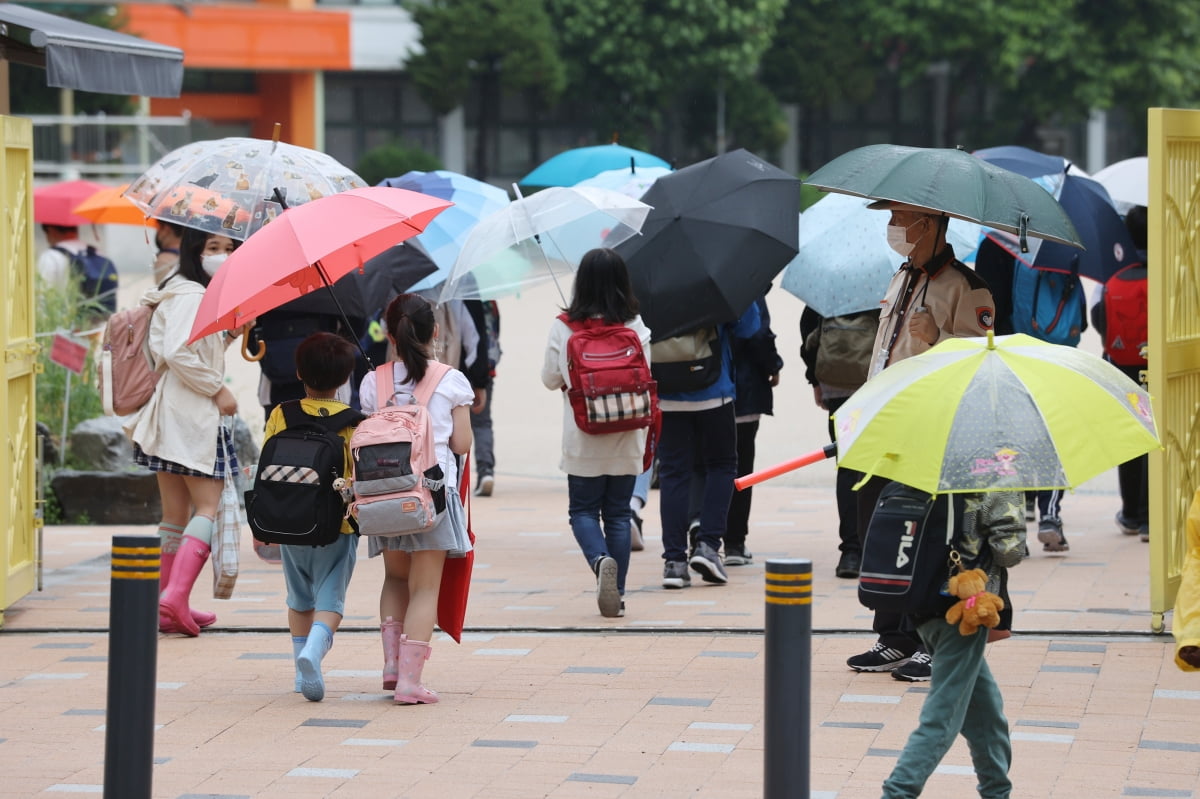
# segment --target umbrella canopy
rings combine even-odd
[[[867,208],[868,200],[834,192],[825,196],[799,216],[799,250],[782,274],[781,287],[796,296],[822,316],[836,316],[879,308],[890,280],[905,259],[888,245],[886,237],[888,215]],[[947,238],[960,258],[974,250],[982,230],[979,225],[954,219],[948,227]]]
[[[151,217],[243,241],[284,210],[275,197],[277,189],[289,208],[350,189],[366,187],[366,183],[351,170],[323,153],[277,141],[230,137],[196,142],[169,152],[133,181],[125,196]]]
[[[483,218],[504,208],[509,202],[507,191],[452,171],[439,170],[430,172],[412,171],[395,178],[384,179],[379,185],[405,189],[422,193],[452,202],[452,206],[434,218],[424,231],[415,238],[438,270],[413,287],[414,291],[430,288],[445,280],[458,257],[467,233]]]
[[[1053,197],[1030,179],[984,161],[958,149],[906,147],[888,144],[861,147],[839,156],[813,173],[805,183],[818,188],[872,199],[899,202],[981,224],[1017,235],[1024,245],[1026,235],[1080,246],[1079,236],[1069,218]]]
[[[1132,206],[1137,205],[1148,206],[1148,181],[1149,165],[1147,157],[1142,156],[1123,160],[1106,166],[1094,175],[1093,179],[1105,187],[1120,212],[1124,213]]]
[[[348,191],[287,210],[233,253],[212,278],[198,310],[189,342],[217,331],[240,327],[267,311],[329,285],[350,272],[362,268],[366,261],[390,246],[420,232],[434,216],[449,205],[446,201],[401,189],[374,187]]]
[[[670,169],[670,164],[663,159],[649,153],[619,145],[615,143],[571,149],[558,154],[545,161],[518,182],[522,185],[534,187],[573,186],[606,170],[654,167]]]
[[[33,191],[34,223],[70,227],[76,227],[92,224],[92,220],[74,212],[74,208],[106,188],[105,185],[86,180],[71,180],[37,188]]]
[[[1069,488],[1160,446],[1148,394],[1113,365],[1078,348],[1046,343],[1022,334],[998,337],[947,339],[926,352],[893,364],[861,387],[834,415],[839,466],[896,480],[931,493]]]
[[[1135,244],[1104,187],[1079,173],[1068,160],[1015,146],[1006,146],[975,151],[976,157],[1031,178],[1054,196],[1069,217],[1079,235],[1083,250],[1050,241],[1031,246],[1024,253],[1016,238],[1006,233],[990,233],[990,237],[1022,262],[1035,268],[1066,273],[1074,272],[1102,283],[1120,269],[1141,262]],[[1055,171],[1038,174],[1042,168]]]
[[[627,262],[642,316],[657,341],[706,326],[734,320],[768,289],[772,280],[797,253],[800,181],[741,148],[692,165],[657,179],[642,200],[653,207],[641,235],[615,247]]]
[[[573,273],[585,252],[598,247],[613,247],[640,231],[651,206],[617,192],[589,187],[554,187],[514,201],[501,210],[484,218],[470,231],[440,295],[441,302],[453,299],[496,299]]]
[[[663,167],[644,167],[640,169],[634,168],[627,168],[608,170],[581,181],[575,185],[598,187],[620,192],[636,199],[640,199],[654,182],[658,178],[671,173],[671,169]]]
[[[129,184],[124,184],[116,187],[107,187],[100,190],[74,208],[72,212],[94,224],[118,224],[155,227],[155,221],[147,217],[144,212],[123,195]]]

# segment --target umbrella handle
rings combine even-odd
[[[799,457],[735,479],[734,484],[735,488],[740,491],[767,480],[810,464],[835,456],[837,452],[837,446],[834,442],[822,448],[805,454]]]
[[[256,353],[251,353],[248,348],[251,325],[247,323],[241,330],[242,335],[241,350],[242,357],[249,362],[254,362],[261,361],[265,355],[266,351],[266,343],[260,339],[258,342],[258,347]]]

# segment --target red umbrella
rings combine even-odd
[[[188,343],[215,332],[241,327],[266,312],[332,283],[362,266],[370,258],[424,230],[431,219],[453,203],[416,192],[386,187],[368,187],[333,194],[287,210],[252,235],[227,259],[210,282],[196,316]]]
[[[475,536],[473,532],[470,508],[471,485],[469,463],[469,457],[464,459],[462,473],[459,479],[459,492],[467,517],[467,532],[472,548],[463,558],[446,558],[439,591],[437,611],[437,626],[459,643],[463,631],[471,577],[473,569]]]
[[[105,185],[85,180],[73,180],[37,188],[33,191],[34,223],[70,227],[76,227],[93,224],[92,220],[74,213],[73,209],[99,192],[107,188]]]

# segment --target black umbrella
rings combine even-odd
[[[643,318],[657,341],[710,325],[734,320],[768,289],[773,279],[797,253],[800,181],[741,148],[658,178],[641,200],[653,207],[639,235],[628,239],[616,248],[628,265]]]

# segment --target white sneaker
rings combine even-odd
[[[492,495],[494,487],[494,476],[491,474],[485,474],[480,477],[477,487],[474,493],[475,496],[488,497]]]

